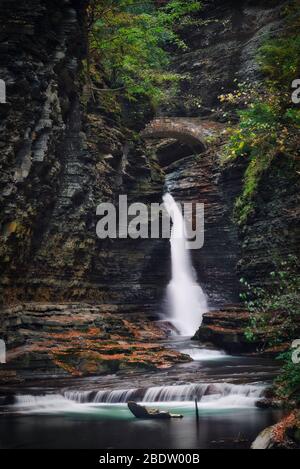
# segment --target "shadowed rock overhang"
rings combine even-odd
[[[203,120],[199,118],[183,118],[179,117],[169,118],[166,117],[162,118],[157,118],[150,122],[140,134],[146,139],[164,139],[171,138],[179,141],[199,150],[205,151],[207,148],[211,139],[219,135],[224,129],[224,125],[213,121]]]

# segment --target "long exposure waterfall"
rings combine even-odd
[[[188,336],[193,335],[202,322],[203,314],[208,310],[206,298],[204,292],[197,282],[189,252],[186,246],[186,229],[184,217],[180,209],[171,194],[166,194],[163,199],[167,211],[173,222],[173,226],[171,236],[172,277],[172,279],[168,287],[168,299],[172,321],[181,335]]]
[[[27,412],[35,412],[42,407],[49,410],[69,407],[71,402],[75,402],[79,404],[111,404],[126,403],[133,400],[134,401],[145,403],[180,402],[193,402],[196,396],[202,409],[214,407],[217,408],[254,407],[256,402],[264,396],[265,387],[262,385],[249,384],[243,385],[236,385],[225,383],[219,383],[207,384],[194,384],[152,387],[143,389],[136,388],[116,390],[82,391],[66,391],[61,394],[45,395],[46,396],[20,395],[15,397],[15,410]]]

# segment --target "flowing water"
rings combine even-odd
[[[65,380],[61,379],[43,383],[33,383],[16,396],[13,404],[0,408],[0,448],[96,448],[100,449],[117,448],[168,448],[173,449],[216,448],[249,448],[252,441],[262,429],[278,421],[282,414],[278,411],[257,409],[256,403],[263,395],[266,388],[277,372],[276,364],[272,361],[264,359],[228,356],[221,352],[205,349],[185,338],[179,337],[165,344],[187,353],[193,357],[194,361],[165,371],[149,373],[141,372],[120,374],[86,379]],[[181,420],[161,421],[136,420],[130,413],[126,404],[129,400],[134,400],[148,406],[179,413],[185,417]],[[199,402],[200,422],[196,423],[194,400],[196,396]]]
[[[190,254],[186,246],[187,239],[185,221],[181,210],[169,192],[163,198],[165,207],[173,222],[171,237],[172,278],[168,288],[168,297],[170,309],[170,314],[172,321],[179,332],[184,336],[193,335],[200,326],[202,322],[203,314],[208,311],[207,301],[204,292],[197,282],[195,273],[192,264]]]
[[[157,372],[134,372],[86,379],[68,380],[58,379],[42,383],[33,383],[22,389],[22,393],[15,391],[12,402],[0,408],[0,448],[57,448],[118,449],[149,448],[162,449],[248,448],[261,430],[277,422],[282,415],[281,411],[261,410],[256,405],[278,371],[273,361],[258,358],[232,357],[221,351],[203,348],[186,336],[193,334],[201,324],[203,315],[208,309],[205,295],[195,277],[189,252],[186,248],[185,221],[171,194],[164,196],[165,205],[173,221],[171,241],[172,261],[172,279],[168,289],[172,322],[180,334],[163,345],[189,355],[193,362],[177,366],[169,370]],[[127,406],[128,401],[135,401],[147,406],[182,414],[184,418],[171,420],[139,420],[133,417]],[[195,414],[195,398],[198,402],[200,418],[198,423]]]

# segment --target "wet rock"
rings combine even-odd
[[[253,443],[251,448],[255,450],[270,449],[300,449],[299,431],[300,425],[299,415],[299,411],[295,411],[291,413],[277,424],[264,430]]]
[[[15,395],[11,393],[12,394],[0,394],[0,407],[3,406],[3,407],[10,406],[15,404]]]
[[[233,354],[257,352],[261,350],[263,344],[263,340],[252,343],[248,341],[245,335],[245,332],[249,324],[250,318],[249,313],[237,306],[218,311],[213,311],[204,315],[202,325],[196,334],[194,340],[209,344]]]
[[[7,341],[7,364],[3,365],[5,373],[0,378],[4,383],[17,381],[19,379],[28,379],[55,375],[78,376],[98,375],[127,370],[157,370],[168,369],[178,363],[187,363],[191,361],[191,357],[165,347],[162,342],[169,334],[142,311],[138,313],[131,311],[131,315],[124,314],[121,307],[117,309],[108,305],[93,306],[76,304],[70,305],[48,305],[26,304],[22,310],[12,308],[6,312],[6,323],[2,333]],[[23,321],[15,322],[16,315],[21,316]]]
[[[162,411],[157,410],[159,409],[149,409],[140,405],[139,405],[134,402],[128,402],[128,407],[131,412],[136,418],[143,419],[164,419],[179,418],[183,418],[183,416],[178,414],[172,414],[168,412]]]
[[[255,340],[250,341],[245,334],[250,324],[250,313],[238,305],[229,305],[228,308],[221,309],[217,311],[212,311],[204,315],[202,324],[193,339],[199,341],[203,344],[211,345],[232,354],[258,354],[273,357],[277,357],[281,353],[289,349],[290,345],[289,341],[278,346],[268,346],[269,341],[266,333],[257,333]],[[273,322],[274,327],[279,327],[284,323],[286,319],[284,315],[278,315],[277,320]],[[300,323],[295,322],[295,330],[300,332]]]
[[[274,427],[269,427],[262,432],[253,443],[251,447],[251,449],[256,450],[263,450],[274,449],[276,445],[273,434]]]
[[[284,408],[284,404],[281,400],[271,399],[266,398],[260,400],[256,403],[256,407],[262,409],[280,409]]]
[[[15,370],[10,370],[8,366],[6,365],[1,365],[0,376],[0,383],[1,387],[6,385],[9,384],[17,384],[17,385],[21,384],[24,380],[19,376]]]

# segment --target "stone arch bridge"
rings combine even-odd
[[[141,133],[142,137],[146,139],[174,139],[186,144],[193,148],[195,148],[199,151],[204,151],[207,149],[211,139],[218,136],[223,132],[225,128],[224,124],[199,118],[188,118],[174,117],[170,118],[166,117],[158,118],[151,121]]]

